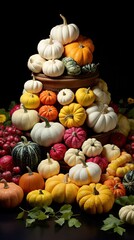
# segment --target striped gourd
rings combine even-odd
[[[122,181],[124,186],[125,186],[127,193],[128,194],[130,195],[131,193],[133,196],[134,192],[134,170],[131,170],[127,172],[124,176]]]

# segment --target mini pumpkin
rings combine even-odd
[[[40,100],[43,105],[54,105],[55,104],[57,100],[57,96],[55,92],[54,91],[45,89],[45,90],[42,91],[39,96]]]
[[[38,73],[42,72],[42,66],[43,64],[46,60],[43,58],[38,54],[33,54],[35,55],[31,55],[28,60],[27,65],[29,69],[30,70],[34,73]]]
[[[44,105],[42,106],[38,109],[39,115],[46,118],[50,121],[53,121],[57,119],[58,115],[58,111],[56,107],[52,105]]]
[[[96,97],[94,93],[90,87],[86,88],[81,88],[77,89],[77,92],[76,90],[75,95],[76,101],[84,107],[88,107],[89,106],[94,102]]]
[[[127,205],[122,207],[121,207],[118,213],[119,217],[121,220],[122,221],[125,223],[127,223],[131,225],[134,225],[134,205]]]
[[[51,193],[46,190],[38,189],[39,190],[34,190],[29,192],[26,197],[26,201],[33,207],[35,207],[38,206],[36,207],[50,206],[52,202],[52,197]]]
[[[88,157],[94,157],[101,154],[101,153],[103,149],[103,147],[100,141],[99,142],[96,138],[92,137],[93,138],[89,138],[84,141],[81,147],[84,154]]]
[[[64,157],[64,161],[71,167],[77,164],[81,163],[81,160],[85,161],[86,158],[84,154],[81,150],[74,148],[69,148],[65,153]]]
[[[114,179],[109,179],[105,180],[103,184],[108,186],[110,188],[114,195],[115,199],[122,196],[126,196],[126,190],[123,184],[119,181],[117,180],[119,179],[116,179],[112,178]]]
[[[43,86],[42,82],[35,79],[34,75],[33,74],[33,78],[29,80],[27,80],[24,84],[24,90],[30,93],[35,93],[36,94],[40,92],[41,92],[41,91],[43,87]]]
[[[67,151],[67,148],[65,144],[63,143],[55,143],[55,144],[51,146],[50,150],[50,154],[49,152],[51,158],[53,158],[55,160],[59,161],[64,159],[65,152]]]
[[[62,105],[67,105],[73,102],[75,95],[74,97],[74,93],[71,89],[65,88],[61,90],[60,90],[57,95],[57,101]]]
[[[64,64],[61,60],[57,59],[53,59],[51,60],[47,60],[47,61],[43,63],[42,70],[45,75],[49,77],[57,77],[61,76],[64,72],[65,68]]]
[[[38,95],[34,93],[25,92],[20,96],[20,100],[21,104],[22,104],[26,107],[24,108],[31,109],[37,109],[40,105],[40,99]]]

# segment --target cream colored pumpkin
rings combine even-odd
[[[79,164],[77,164],[69,169],[69,177],[71,181],[72,182],[79,186],[81,186],[87,184],[94,183],[98,183],[100,180],[101,174],[102,172],[100,166],[98,164],[91,162],[86,162],[88,163],[83,162]]]
[[[122,221],[129,224],[134,225],[134,205],[127,205],[122,207],[121,207],[118,213],[119,217],[121,220]]]
[[[117,125],[116,129],[120,132],[122,133],[127,137],[129,133],[131,128],[130,125],[129,119],[124,115],[120,113],[117,114],[118,118]]]
[[[34,125],[39,122],[40,118],[39,120],[38,112],[36,110],[28,109],[30,110],[26,109],[22,104],[21,107],[21,108],[13,112],[11,119],[13,125],[17,127],[19,129],[25,131],[31,130]]]
[[[103,149],[103,147],[100,141],[99,141],[95,138],[88,138],[88,139],[84,141],[81,147],[84,154],[88,157],[94,157],[100,154],[101,154],[101,153]]]
[[[42,88],[43,90],[43,86],[42,82],[39,81],[35,79],[34,75],[33,78],[29,80],[27,80],[24,84],[24,90],[30,93],[35,93],[36,94],[40,92],[41,92]]]
[[[28,60],[27,65],[29,69],[30,70],[34,73],[38,73],[42,72],[42,66],[43,64],[46,60],[43,58],[38,54],[34,54],[30,56]]]
[[[44,63],[42,69],[43,73],[47,76],[52,77],[56,77],[60,76],[64,73],[65,67],[64,63],[60,60],[56,59],[52,59],[54,60],[49,60],[45,62]]]
[[[51,38],[51,35],[50,38],[44,39],[41,40],[38,44],[37,48],[39,55],[45,59],[49,60],[54,59],[59,59],[62,55],[64,51],[64,48],[62,44],[58,41]]]
[[[84,162],[85,160],[86,159],[84,154],[81,150],[74,148],[69,148],[65,153],[64,157],[64,161],[70,166],[72,167],[73,166],[77,164],[81,163],[81,158]]]
[[[65,88],[61,90],[60,90],[57,95],[57,101],[62,105],[67,105],[73,102],[75,96],[73,91],[71,89]]]
[[[57,25],[52,28],[50,32],[50,34],[52,38],[57,40],[63,44],[63,45],[73,42],[71,41],[75,41],[78,38],[79,34],[79,29],[77,25],[73,23],[67,24],[67,21],[65,17],[61,14],[60,15],[61,19],[62,17],[63,23],[64,24]]]
[[[102,153],[101,151],[102,156],[107,158],[108,162],[110,162],[114,160],[120,156],[121,155],[121,151],[119,147],[113,144],[108,144],[110,143],[103,145]]]
[[[94,132],[99,133],[103,132],[107,132],[114,129],[116,127],[118,119],[117,115],[114,111],[114,109],[106,104],[101,104],[103,103],[97,104],[98,103],[93,103],[91,106],[86,109],[87,117],[86,121],[88,126],[93,129]]]
[[[97,86],[94,86],[92,89],[92,90],[96,97],[95,98],[96,103],[97,102],[101,102],[101,103],[109,105],[109,104],[111,100],[111,95],[109,91],[104,91]]]
[[[49,153],[47,153],[47,158],[43,160],[42,159],[37,168],[38,173],[45,179],[46,179],[53,176],[57,174],[59,174],[60,170],[60,166],[59,162],[50,157]]]
[[[103,91],[106,92],[108,92],[108,86],[106,82],[105,80],[104,82],[104,80],[100,78],[96,85],[94,85]]]

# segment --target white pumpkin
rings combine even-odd
[[[88,157],[94,157],[100,154],[101,154],[101,153],[103,149],[103,147],[100,141],[99,141],[95,138],[88,138],[88,139],[84,141],[81,147],[84,154]]]
[[[92,90],[94,93],[96,97],[95,100],[97,102],[101,102],[101,103],[109,105],[109,104],[111,100],[111,95],[109,91],[104,91],[97,86],[94,86],[92,89]]]
[[[86,109],[87,117],[86,121],[88,126],[93,129],[94,132],[99,133],[103,132],[107,132],[114,129],[116,127],[118,119],[117,115],[112,107],[111,107],[106,104],[98,103],[100,104],[94,103],[91,106]]]
[[[27,92],[32,93],[36,93],[34,94],[41,92],[42,88],[43,90],[43,86],[42,82],[39,81],[35,79],[34,75],[33,74],[33,78],[29,80],[27,80],[24,84],[24,90]]]
[[[118,213],[119,215],[120,220],[124,222],[125,223],[127,223],[131,225],[134,225],[134,205],[127,205],[122,207],[121,207]]]
[[[65,17],[61,14],[60,15],[60,16],[63,20],[63,24],[57,25],[52,28],[50,32],[50,34],[52,38],[57,40],[63,44],[63,45],[73,42],[71,41],[75,41],[78,37],[80,32],[79,33],[79,29],[77,25],[73,23],[69,24],[67,24],[67,21]]]
[[[94,85],[103,91],[106,92],[108,91],[108,86],[106,82],[102,79],[100,78],[96,85]]]
[[[57,100],[61,105],[65,105],[69,104],[73,102],[75,96],[73,91],[70,89],[66,89],[68,88],[64,89],[63,89],[58,92],[57,96]]]
[[[65,153],[64,157],[64,161],[70,166],[72,167],[73,166],[82,162],[81,160],[85,161],[85,159],[86,159],[84,154],[81,150],[74,148],[69,148]]]
[[[59,59],[62,55],[64,51],[64,47],[63,46],[59,41],[55,40],[54,40],[50,37],[51,38],[43,39],[41,40],[38,44],[37,48],[39,55],[45,59],[49,60],[54,59]]]
[[[51,60],[49,60],[44,63],[42,69],[43,73],[47,76],[52,77],[56,77],[61,76],[64,72],[65,68],[64,64],[61,60],[55,59]]]
[[[46,119],[44,119],[45,121],[35,124],[30,133],[31,139],[35,142],[42,146],[47,147],[48,147],[55,143],[61,142],[63,139],[64,134],[65,130],[64,126],[58,122],[50,122]]]
[[[93,162],[86,162],[88,163],[82,162],[84,163],[77,164],[69,169],[69,177],[72,182],[79,186],[81,186],[85,184],[96,183],[98,183],[100,181],[101,173],[102,173],[101,169],[99,165]]]
[[[38,73],[42,72],[42,66],[43,64],[46,60],[43,58],[38,54],[34,54],[30,56],[28,60],[27,65],[29,69],[30,70],[34,73]]]
[[[108,162],[110,162],[114,160],[120,156],[121,155],[121,151],[119,147],[113,144],[108,144],[110,143],[103,145],[102,153],[101,151],[102,156],[107,158]]]

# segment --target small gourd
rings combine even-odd
[[[64,161],[71,167],[77,164],[81,163],[81,158],[84,162],[86,158],[84,154],[81,150],[74,148],[69,148],[66,152],[64,156]]]
[[[134,194],[134,170],[131,170],[127,172],[124,176],[122,180],[123,185],[124,185],[128,195],[132,194],[133,196]]]
[[[27,80],[24,84],[24,89],[26,92],[33,93],[37,94],[37,93],[41,92],[41,91],[43,87],[43,86],[42,82],[35,79],[34,75],[33,74],[33,78],[29,80]]]
[[[51,193],[46,190],[38,189],[39,190],[34,190],[29,192],[26,197],[26,201],[33,207],[37,207],[50,206],[52,202],[52,197]]]
[[[55,104],[57,100],[57,96],[55,92],[54,91],[45,89],[46,90],[41,91],[41,93],[39,95],[40,100],[43,105],[54,105]]]
[[[48,60],[45,62],[44,63],[42,67],[42,70],[45,75],[49,77],[57,77],[61,76],[64,72],[65,68],[64,64],[61,60],[57,59],[51,59],[53,60]]]
[[[97,140],[97,139],[93,137],[94,138],[89,138],[84,141],[81,148],[82,148],[83,153],[88,157],[94,157],[101,154],[101,153],[103,149],[103,147],[100,141]]]
[[[121,220],[122,221],[125,223],[127,223],[131,225],[134,225],[134,205],[127,205],[122,207],[121,207],[118,213],[119,217]]]
[[[101,153],[103,157],[106,157],[108,161],[109,162],[110,162],[116,159],[121,155],[121,151],[119,147],[117,145],[108,143],[104,145],[103,146],[102,153]]]
[[[24,105],[26,107],[24,108],[31,109],[37,109],[40,105],[40,99],[38,95],[34,93],[24,92],[20,97],[20,103]]]
[[[34,73],[38,73],[42,72],[42,66],[43,64],[46,60],[43,58],[38,54],[33,54],[35,55],[31,55],[28,60],[27,65],[29,69],[30,70]]]
[[[51,158],[53,158],[55,160],[59,161],[64,159],[65,152],[67,151],[67,148],[65,144],[63,143],[56,143],[52,145],[50,149],[50,153],[49,153]]]
[[[75,96],[73,91],[71,89],[65,88],[63,89],[62,89],[58,92],[57,97],[57,101],[62,105],[67,105],[73,102]]]
[[[108,186],[110,188],[114,195],[115,199],[122,196],[126,196],[126,190],[124,186],[121,182],[122,181],[120,181],[117,179],[112,178],[114,179],[109,179],[105,180],[103,184]]]
[[[57,119],[58,115],[58,111],[56,107],[52,105],[42,105],[38,110],[40,116],[43,117],[47,118],[49,122],[50,121],[53,121]]]
[[[80,88],[76,90],[75,95],[76,101],[80,104],[82,105],[80,106],[86,107],[90,106],[95,100],[96,97],[94,93],[90,87],[86,88]]]

